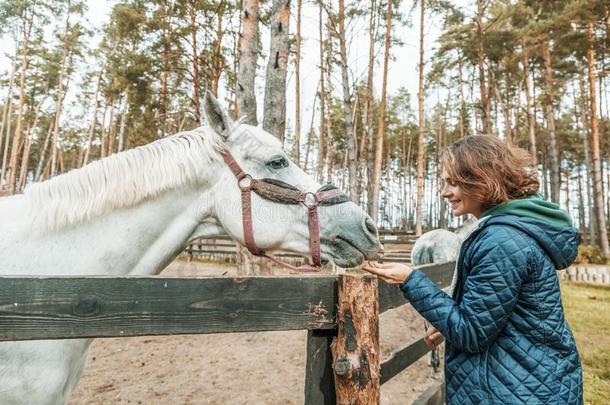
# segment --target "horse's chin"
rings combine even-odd
[[[347,240],[339,237],[329,244],[330,250],[329,254],[331,257],[335,265],[345,268],[355,267],[361,264],[365,258],[365,254],[350,242]],[[323,253],[322,258],[324,259],[325,255]]]
[[[355,267],[361,264],[364,260],[364,256],[361,254],[357,255],[359,256],[353,257],[333,257],[333,261],[336,265],[340,267],[345,268]]]

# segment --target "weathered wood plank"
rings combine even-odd
[[[450,285],[452,279],[455,266],[455,262],[448,262],[445,263],[417,266],[417,269],[423,272],[434,282],[440,287],[444,288]],[[379,306],[380,314],[388,310],[408,303],[398,286],[394,285],[390,285],[381,281],[379,283]]]
[[[183,251],[183,252],[187,253],[202,254],[219,254],[232,255],[236,255],[236,250],[231,250],[209,249],[192,249],[188,248]]]
[[[332,357],[331,346],[332,340],[336,335],[336,330],[309,330],[307,340],[307,356],[305,386],[305,405],[332,405],[336,404],[336,398],[333,369],[332,368]]]
[[[369,275],[360,276],[350,275],[344,275],[339,277],[338,284],[337,337],[333,342],[332,347],[336,394],[338,404],[380,404],[379,334],[378,281],[376,277]]]
[[[401,372],[423,356],[431,350],[426,345],[422,337],[412,342],[403,348],[395,351],[381,364],[381,384],[383,384]]]
[[[220,254],[231,255],[235,256],[237,251],[236,249],[230,250],[217,249],[213,248],[207,249],[191,248],[187,248],[183,250],[184,253],[205,254],[211,254],[209,255]],[[305,259],[305,256],[297,254],[287,253],[279,253],[274,255],[274,257],[281,258],[300,258]]]
[[[147,277],[134,278],[0,277],[0,340],[23,340],[49,338],[99,337],[256,331],[313,329],[336,329],[336,278],[323,276],[308,277],[286,276],[282,277],[257,277],[237,278],[217,277],[195,278],[163,278]]]
[[[413,403],[413,405],[441,405],[445,404],[445,395],[444,382],[440,381],[435,382],[418,397]]]

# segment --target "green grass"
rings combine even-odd
[[[610,404],[610,287],[568,283],[562,283],[561,287],[563,303],[567,320],[574,334],[583,366],[584,382],[584,398],[586,404],[597,405],[605,405]]]

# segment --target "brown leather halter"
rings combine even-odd
[[[320,238],[317,205],[334,205],[350,201],[349,197],[332,185],[324,185],[316,192],[303,192],[291,185],[275,179],[255,179],[244,171],[235,160],[228,150],[222,150],[222,157],[236,177],[241,192],[242,206],[242,218],[245,242],[248,249],[253,255],[265,257],[277,263],[297,271],[304,272],[317,271],[322,264],[321,259]],[[309,217],[310,248],[312,256],[313,265],[295,266],[268,255],[257,246],[254,239],[251,206],[251,191],[266,199],[278,203],[295,205],[302,204],[307,208]]]

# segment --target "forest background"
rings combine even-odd
[[[41,181],[98,159],[202,124],[201,102],[206,90],[220,98],[234,118],[258,125],[280,138],[296,163],[321,182],[333,182],[343,189],[384,228],[422,232],[431,228],[460,226],[440,196],[439,160],[441,149],[468,134],[491,134],[530,151],[540,176],[542,194],[570,211],[581,234],[590,260],[609,260],[608,229],[610,206],[610,112],[607,81],[610,68],[610,3],[602,0],[423,0],[415,1],[353,0],[249,0],[233,1],[183,0],[134,0],[94,2],[79,0],[0,0],[0,185],[10,193],[19,192],[31,182]],[[87,10],[90,5],[108,15],[96,15]]]

